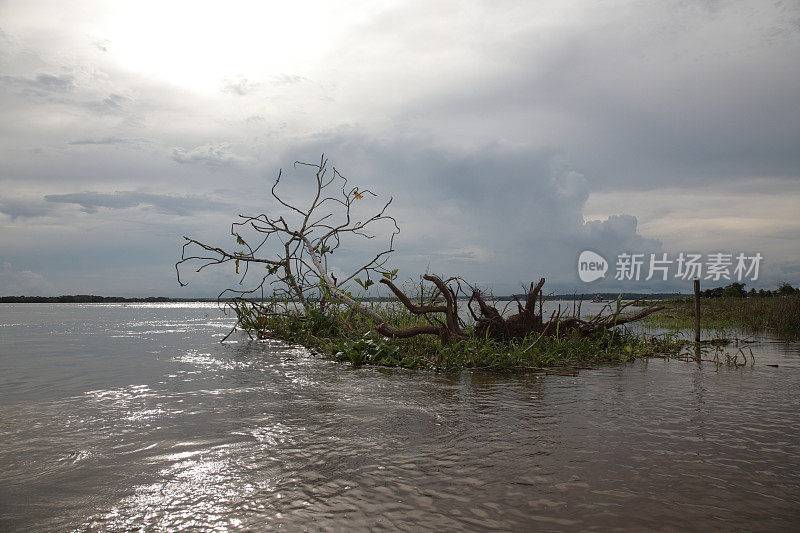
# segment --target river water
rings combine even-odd
[[[236,342],[218,343],[233,322],[212,304],[0,305],[0,531],[263,530],[591,530],[708,529],[784,530],[796,528],[800,517],[800,347],[761,339],[751,345],[756,363],[743,367],[656,359],[566,374],[493,375],[471,372],[453,374],[364,367],[356,369],[277,342],[253,342],[234,334]]]

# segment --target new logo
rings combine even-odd
[[[581,253],[578,260],[578,275],[582,282],[591,282],[603,277],[608,269],[608,262],[600,255],[592,251],[587,250]]]

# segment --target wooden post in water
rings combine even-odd
[[[700,342],[700,283],[699,278],[694,278],[694,292],[695,314],[695,342]]]

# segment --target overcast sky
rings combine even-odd
[[[594,250],[612,263],[619,252],[763,254],[758,288],[800,279],[800,1],[597,2],[533,1],[324,2],[4,0],[0,10],[0,294],[215,295],[230,279],[227,272],[208,272],[180,289],[173,274],[183,235],[230,245],[229,223],[238,213],[278,212],[267,192],[279,168],[290,169],[293,160],[317,161],[322,153],[355,184],[388,199],[401,229],[393,262],[404,280],[426,272],[459,274],[504,294],[544,275],[550,290],[578,291],[690,289],[685,280],[622,283],[613,279],[613,263],[606,279],[584,285],[577,276],[577,259],[582,250]],[[312,176],[295,170],[286,177],[297,185]],[[346,271],[354,252],[337,266]]]

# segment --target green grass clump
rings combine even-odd
[[[580,337],[573,332],[562,332],[558,335],[539,338],[538,334],[506,343],[475,337],[443,344],[437,336],[421,335],[405,339],[386,338],[376,333],[371,319],[347,309],[328,310],[324,313],[314,310],[307,314],[262,316],[257,313],[245,315],[241,324],[257,332],[260,337],[274,338],[301,345],[328,356],[357,366],[367,364],[408,368],[423,368],[448,371],[467,369],[482,369],[496,371],[529,370],[570,367],[579,368],[603,364],[613,364],[653,355],[677,355],[684,345],[670,336],[650,337],[633,334],[627,331],[614,330],[592,338]],[[424,318],[410,313],[400,306],[374,304],[373,309],[387,319],[394,327],[405,328],[427,323]]]

